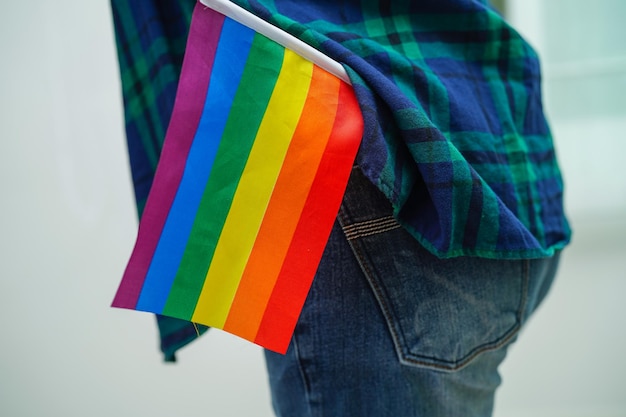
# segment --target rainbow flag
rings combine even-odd
[[[112,306],[156,313],[219,328],[277,352],[285,352],[323,252],[341,202],[362,134],[363,126],[361,114],[351,85],[298,54],[252,29],[212,9],[197,4],[193,17],[175,105],[152,188],[139,227],[136,243]]]

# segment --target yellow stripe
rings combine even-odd
[[[254,243],[286,153],[304,105],[312,75],[313,65],[293,52],[286,50],[281,70],[241,178],[219,240],[194,313],[192,318],[194,322],[206,323],[213,327],[223,328],[226,319]]]

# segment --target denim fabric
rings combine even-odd
[[[421,416],[491,416],[494,394],[500,382],[497,368],[505,356],[507,346],[516,336],[523,324],[547,293],[556,271],[559,257],[529,260],[493,260],[465,257],[441,260],[425,250],[392,218],[390,205],[378,190],[355,168],[349,184],[342,207],[286,356],[266,351],[273,405],[277,416],[352,416]]]

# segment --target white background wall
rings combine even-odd
[[[512,350],[509,359],[502,368],[504,384],[498,399],[496,416],[626,416],[626,384],[622,381],[626,370],[625,347],[626,308],[622,296],[626,288],[626,89],[626,29],[623,19],[626,14],[626,3],[622,0],[599,0],[592,2],[577,0],[507,0],[510,21],[531,41],[543,60],[546,111],[551,122],[566,182],[566,201],[574,232],[573,244],[564,252],[563,265],[550,297]]]
[[[0,327],[0,416],[271,416],[261,350],[216,330],[180,353],[178,365],[162,365],[157,348],[157,333],[150,315],[108,308],[134,241],[136,223],[124,141],[119,82],[108,1],[6,2],[0,15]],[[504,384],[497,399],[496,416],[606,417],[626,416],[625,360],[626,340],[624,336],[626,280],[625,239],[626,188],[623,99],[623,54],[611,59],[607,67],[593,56],[582,76],[576,72],[579,65],[566,66],[560,56],[546,60],[548,101],[568,187],[568,201],[576,235],[552,293],[513,349],[502,370]],[[539,0],[512,1],[513,16],[525,32],[553,57],[559,43],[546,41],[546,31],[553,27],[544,20],[547,12],[559,15],[559,9],[544,10]],[[584,33],[615,31],[625,40],[624,26],[606,28],[603,22],[613,16],[607,6],[604,16],[586,12],[589,6],[567,21],[576,41],[571,47],[576,52]],[[596,87],[578,84],[597,69],[609,72],[615,81],[598,96]],[[590,118],[579,112],[594,100],[601,106]],[[593,2],[618,7],[624,17],[624,2],[606,0]],[[572,80],[569,85],[558,87],[564,73]],[[578,102],[581,107],[564,110],[561,104]],[[601,107],[609,93],[612,105]],[[596,36],[595,43],[604,44],[604,38]],[[569,2],[550,0],[565,7]]]

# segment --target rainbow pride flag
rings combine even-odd
[[[225,330],[276,352],[285,352],[323,252],[341,202],[362,134],[363,124],[357,101],[349,84],[290,49],[221,13],[197,4],[193,17],[175,105],[152,188],[139,227],[136,243],[113,303],[117,307],[157,313]]]

